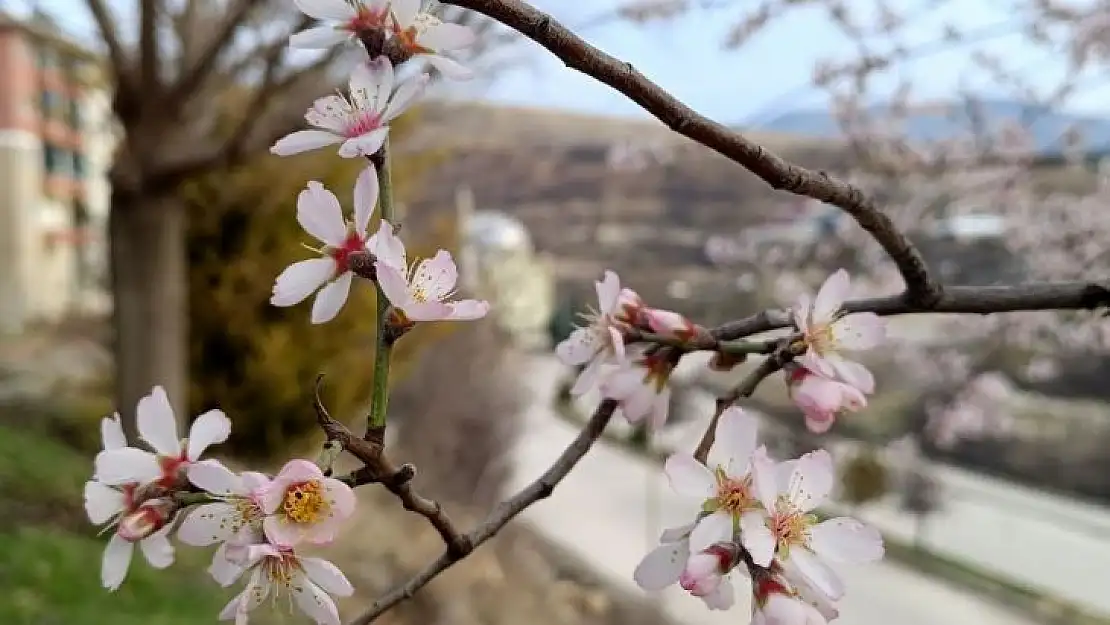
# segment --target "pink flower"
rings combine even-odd
[[[659,539],[660,545],[647,554],[637,566],[633,574],[634,581],[644,590],[653,591],[661,590],[677,582],[684,571],[686,563],[690,556],[689,541],[690,532],[694,529],[695,523],[664,530]]]
[[[599,307],[583,316],[589,325],[576,328],[569,337],[556,346],[556,355],[564,364],[572,366],[586,365],[576,380],[570,391],[573,395],[582,395],[598,382],[605,367],[609,365],[620,365],[626,358],[623,330],[630,322],[630,315],[634,315],[640,304],[639,296],[630,290],[621,288],[619,276],[615,272],[606,271],[602,280],[595,283]]]
[[[457,79],[470,79],[474,72],[441,53],[464,49],[472,45],[476,39],[474,32],[463,25],[444,22],[432,14],[421,11],[422,0],[392,0],[391,9],[394,21],[393,28],[394,35],[405,50],[413,54],[415,59],[425,60],[447,77]]]
[[[317,292],[311,312],[311,322],[317,325],[334,319],[348,299],[354,275],[350,270],[349,263],[352,253],[366,251],[368,226],[378,199],[379,190],[375,166],[369,165],[358,177],[355,182],[353,221],[349,222],[344,218],[342,208],[336,196],[317,181],[310,181],[297,198],[297,220],[306,232],[323,244],[320,257],[296,262],[287,267],[276,279],[272,289],[271,305],[285,307],[300,303],[313,293]]]
[[[265,475],[254,472],[246,472],[237,475],[215,460],[206,460],[190,466],[187,472],[190,482],[214,496],[218,501],[201,505],[192,509],[182,522],[177,533],[177,538],[188,545],[203,546],[231,541],[253,543],[261,541],[263,518],[262,496],[271,481]]]
[[[263,522],[264,533],[271,543],[284,546],[293,546],[303,541],[314,544],[325,544],[333,540],[343,522],[353,514],[356,502],[355,496],[351,488],[337,479],[326,477],[318,466],[307,460],[295,459],[286,463],[271,483],[263,490],[261,498],[262,510],[266,516]]]
[[[665,310],[650,308],[644,308],[640,315],[652,332],[663,336],[681,341],[688,341],[704,332],[704,330],[679,313]]]
[[[489,313],[490,304],[483,300],[470,300],[447,301],[454,296],[458,277],[457,267],[450,253],[441,249],[433,258],[409,264],[403,241],[393,233],[393,226],[383,220],[377,233],[371,236],[367,246],[376,259],[375,268],[378,284],[394,309],[403,315],[406,320],[414,322],[426,321],[457,320],[461,321],[479,319]]]
[[[129,484],[145,485],[155,481],[169,489],[181,480],[182,472],[189,464],[197,461],[202,453],[210,446],[225,441],[230,433],[230,420],[220,410],[211,410],[197,417],[192,424],[187,439],[180,438],[174,412],[164,389],[157,385],[150,394],[140,399],[136,409],[136,419],[140,437],[152,448],[153,452],[133,447],[115,447],[122,439],[122,429],[116,437],[116,425],[102,424],[106,436],[105,445],[114,445],[99,453],[95,460],[95,480],[107,486],[121,486]]]
[[[174,560],[174,549],[168,537],[172,527],[169,502],[165,500],[153,500],[141,503],[136,500],[137,488],[135,484],[126,484],[119,488],[114,488],[94,480],[86,482],[84,492],[85,508],[91,523],[116,528],[102,556],[101,575],[103,587],[112,591],[117,590],[127,576],[136,543],[152,567],[161,569],[170,566]]]
[[[668,417],[671,391],[668,383],[674,368],[674,362],[655,353],[651,353],[619,363],[619,368],[609,374],[600,385],[600,391],[603,397],[618,401],[620,410],[626,420],[633,424],[638,424],[646,421],[652,429],[657,429],[663,425]]]
[[[808,294],[802,294],[793,309],[795,325],[803,335],[807,350],[801,359],[803,365],[815,372],[831,378],[838,378],[866,393],[874,392],[874,379],[871,373],[859,363],[844,358],[840,352],[871,349],[884,340],[886,332],[885,321],[873,313],[857,313],[842,315],[841,308],[848,295],[850,287],[850,279],[846,270],[840,269],[829,277],[821,287],[812,303]]]
[[[240,572],[250,572],[245,589],[230,601],[218,616],[220,620],[235,620],[236,625],[246,625],[250,611],[259,606],[267,596],[276,599],[283,594],[288,596],[290,602],[319,625],[341,625],[338,609],[330,595],[345,597],[353,594],[353,588],[347,578],[334,564],[320,558],[302,557],[293,552],[292,548],[261,544],[238,549],[235,553]]]
[[[423,92],[430,78],[427,74],[412,77],[395,88],[394,68],[387,58],[380,57],[356,65],[349,79],[349,99],[334,94],[318,99],[305,114],[305,120],[315,129],[295,131],[276,141],[270,149],[274,155],[287,156],[339,144],[338,154],[344,158],[370,156],[379,151],[388,137],[389,123],[410,107]]]
[[[811,512],[828,500],[834,484],[835,474],[831,455],[825,449],[809,453],[790,463],[778,464],[771,460],[762,448],[751,457],[755,491],[769,517],[767,521],[768,532],[745,532],[745,546],[754,554],[772,552],[783,565],[795,566],[802,577],[832,600],[837,600],[844,594],[843,583],[826,562],[864,563],[880,559],[884,552],[882,538],[877,530],[854,519],[843,517],[821,521]]]
[[[359,0],[353,3],[346,0],[293,0],[297,7],[308,16],[325,22],[325,23],[294,34],[290,38],[290,47],[305,49],[324,49],[349,41],[359,32],[385,26],[389,13],[390,0]]]
[[[776,579],[769,578],[753,583],[753,613],[751,625],[827,625],[828,620],[818,609],[803,600],[785,584]]]
[[[701,598],[710,609],[725,610],[731,607],[735,601],[734,588],[727,578],[728,572],[734,568],[739,559],[739,549],[734,543],[722,543],[711,546],[700,553],[692,555],[688,560],[679,578],[679,584],[692,595]]]
[[[824,433],[830,429],[838,415],[845,411],[855,412],[867,406],[866,396],[857,388],[843,382],[814,373],[803,367],[795,366],[787,366],[786,375],[789,396],[804,413],[807,428],[813,433]]]
[[[723,412],[717,423],[714,441],[707,458],[708,467],[697,461],[692,455],[676,454],[668,458],[663,468],[674,491],[698,501],[698,510],[707,513],[698,520],[689,538],[690,550],[703,551],[715,544],[731,542],[738,527],[742,540],[757,565],[766,567],[771,561],[774,549],[769,549],[766,539],[752,540],[759,533],[767,534],[764,513],[759,509],[760,503],[754,490],[751,471],[751,459],[756,449],[758,428],[758,421],[737,407],[730,407]]]

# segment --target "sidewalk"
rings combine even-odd
[[[637,590],[630,574],[658,535],[661,528],[682,523],[694,503],[684,501],[670,490],[658,466],[614,447],[599,442],[558,488],[550,499],[528,509],[521,517],[554,541],[597,566],[599,572],[624,587]],[[878,564],[839,568],[850,590],[841,605],[841,622],[853,625],[938,625],[944,623],[984,625],[1030,625],[1034,622],[1009,610],[912,571],[884,562]],[[554,414],[549,406],[551,380],[546,367],[538,362],[530,381],[535,389],[536,401],[526,415],[525,434],[515,453],[514,487],[523,486],[539,475],[574,437],[577,430]],[[747,585],[741,575],[736,578],[739,602],[731,611],[713,612],[675,587],[659,596],[662,607],[679,623],[695,625],[742,624],[748,611]],[[647,524],[653,508],[658,511],[658,522]]]

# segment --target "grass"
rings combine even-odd
[[[100,560],[106,539],[98,536],[83,514],[82,489],[92,470],[92,454],[68,446],[44,434],[40,428],[13,427],[0,406],[0,587],[4,588],[4,599],[0,601],[0,623],[7,625],[190,625],[216,622],[216,616],[233,592],[219,588],[205,573],[211,551],[179,546],[177,562],[167,570],[152,570],[137,552],[127,578],[119,592],[110,593],[100,587]]]
[[[1075,604],[997,575],[969,563],[918,548],[885,535],[886,558],[972,593],[989,598],[1024,614],[1032,616],[1052,625],[1110,625],[1110,618],[1092,614]],[[608,442],[636,454],[662,463],[669,454],[660,450],[646,449],[607,429],[602,434],[602,438]],[[576,425],[581,425],[585,420],[572,404],[565,402],[556,402],[556,414]],[[818,512],[819,516],[827,519],[830,515]]]

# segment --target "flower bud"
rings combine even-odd
[[[154,499],[144,503],[136,509],[121,517],[117,530],[118,536],[130,542],[138,542],[148,537],[164,527],[170,519],[175,508],[174,502],[169,499]]]
[[[789,396],[805,415],[807,428],[814,433],[824,433],[830,429],[839,413],[846,411],[856,412],[867,405],[866,397],[861,390],[846,383],[816,374],[803,367],[793,366],[786,371]]]
[[[641,313],[646,323],[652,332],[682,341],[688,341],[706,331],[692,322],[681,314],[671,311],[650,308],[646,308]]]

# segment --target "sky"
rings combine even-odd
[[[596,46],[625,61],[699,111],[724,123],[757,124],[792,110],[827,107],[827,97],[808,84],[815,63],[823,59],[852,58],[853,49],[820,9],[795,10],[766,27],[739,49],[727,50],[721,46],[727,30],[744,14],[742,9],[700,10],[674,21],[644,25],[601,19],[623,0],[532,0],[535,7],[548,12]],[[646,116],[622,95],[570,69],[537,45],[523,40],[506,52],[514,61],[513,68],[490,80],[463,86],[458,95],[523,105],[549,107],[620,116]],[[892,6],[916,13],[912,29],[904,31],[897,41],[914,46],[936,41],[941,25],[948,22],[963,30],[996,32],[977,46],[1001,54],[1032,77],[1036,89],[1047,90],[1058,83],[1062,70],[1061,54],[1032,46],[1025,37],[1015,32],[1017,23],[1010,8],[1014,0],[958,0],[948,8],[921,13],[922,0],[888,0]],[[988,83],[981,72],[969,70],[969,51],[977,48],[964,46],[925,56],[886,75],[873,92],[875,100],[890,92],[900,79],[908,79],[920,99],[944,99],[965,83],[987,96],[1007,93]],[[89,37],[93,28],[81,0],[40,0],[40,5],[58,15],[67,29]],[[1110,100],[1110,82],[1089,83],[1068,107],[1075,112],[1102,114]],[[844,0],[858,15],[867,15],[875,0]],[[29,3],[0,0],[12,10]],[[752,6],[750,0],[733,0],[732,6]],[[878,50],[888,47],[890,42],[872,41]],[[133,0],[117,0],[117,6],[134,6]]]

